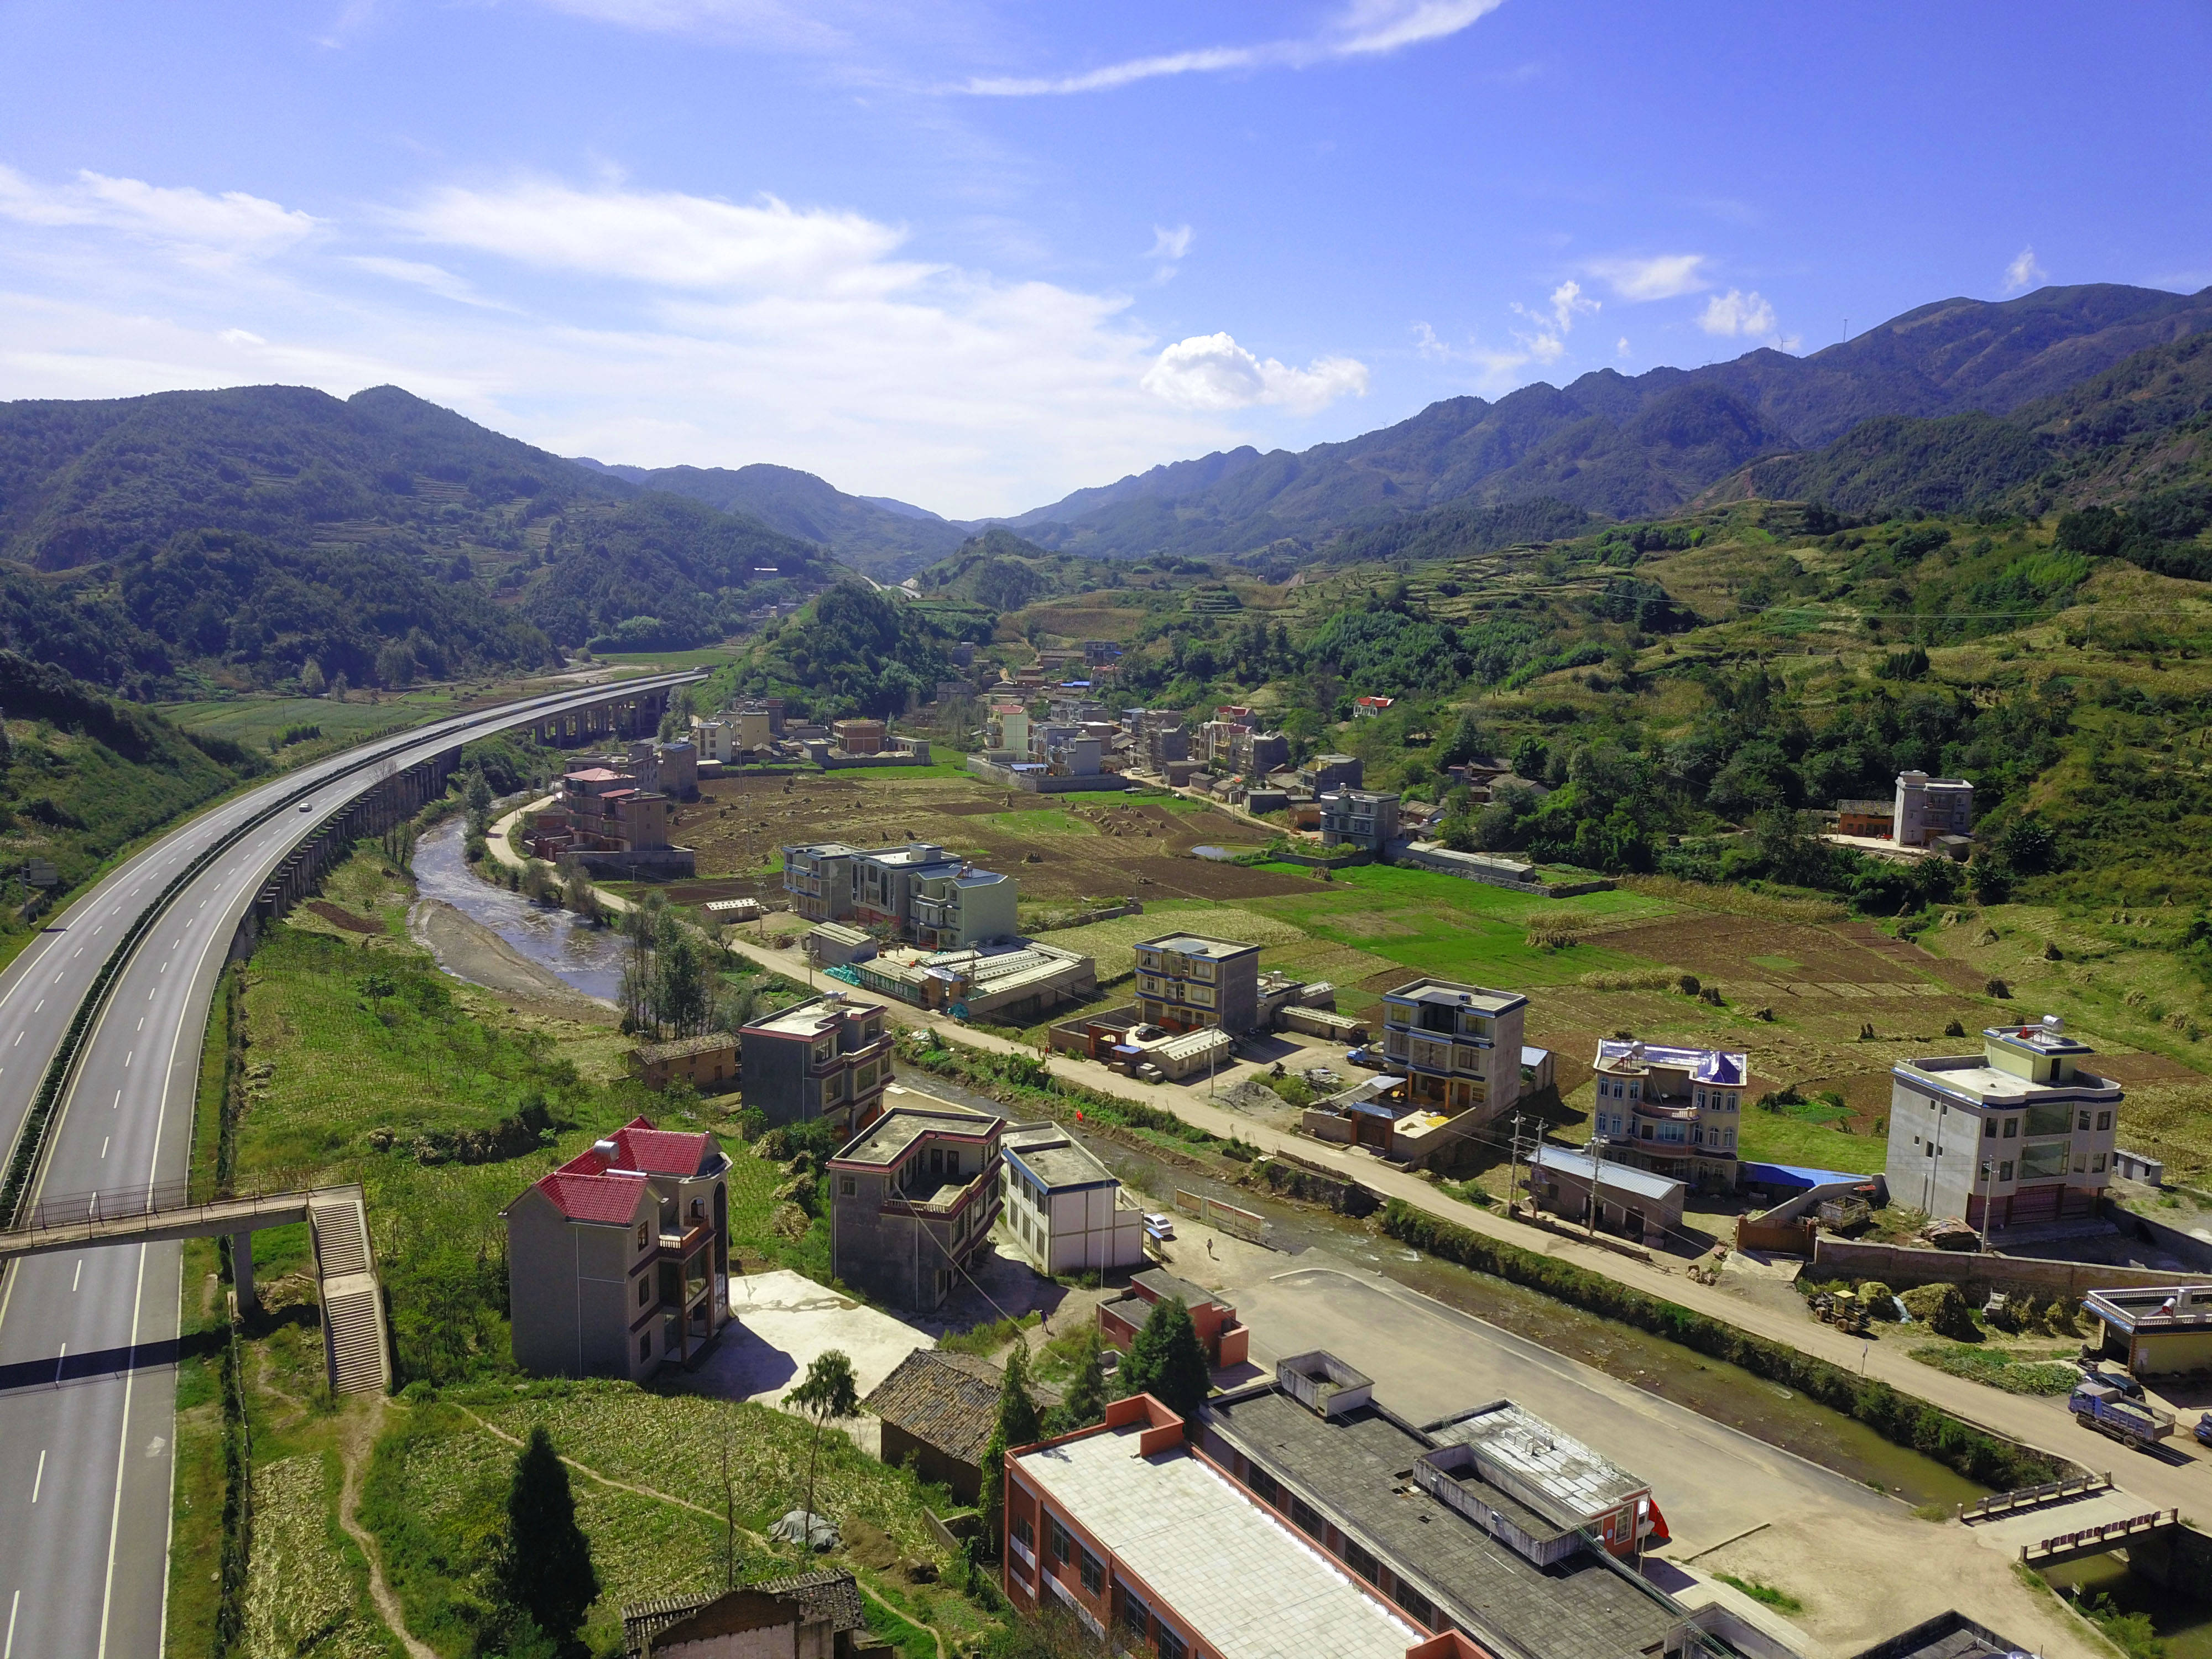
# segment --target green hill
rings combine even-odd
[[[2212,336],[2203,333],[2145,349],[2062,393],[2022,406],[2004,418],[1972,414],[1925,421],[1891,416],[1868,421],[1820,450],[1759,461],[1712,491],[1715,499],[1745,495],[1818,501],[1853,514],[1900,510],[1956,513],[1992,508],[2045,512],[2055,505],[2108,505],[2142,494],[2212,480]]]
[[[592,473],[389,386],[341,400],[309,389],[271,386],[92,403],[0,403],[0,643],[137,698],[171,694],[200,682],[278,687],[307,674],[385,686],[495,667],[534,666],[587,641],[681,646],[722,638],[764,603],[799,599],[829,578],[823,550],[743,518]]]
[[[902,510],[840,491],[812,473],[762,463],[734,469],[607,467],[586,459],[576,464],[626,481],[641,489],[681,495],[727,513],[747,515],[783,534],[827,547],[840,562],[879,580],[896,582],[956,550],[969,533],[967,527],[911,507]]]
[[[100,861],[125,845],[263,769],[265,764],[241,746],[219,738],[191,737],[151,710],[118,702],[50,666],[0,649],[0,719],[4,719],[5,742],[0,744],[0,955],[9,951],[20,908],[32,892],[23,879],[30,860],[46,860],[56,865],[63,890],[91,876]]]

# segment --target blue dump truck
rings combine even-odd
[[[2085,1380],[2071,1394],[2068,1406],[2080,1425],[2138,1449],[2148,1449],[2174,1431],[2175,1421],[2172,1414],[2141,1401],[2130,1399],[2110,1382]]]

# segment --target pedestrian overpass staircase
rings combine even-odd
[[[384,1393],[391,1385],[390,1346],[383,1300],[368,1231],[364,1193],[357,1183],[343,1186],[250,1194],[191,1204],[179,1188],[137,1188],[125,1194],[71,1194],[41,1200],[21,1227],[0,1231],[0,1271],[15,1258],[108,1246],[222,1237],[233,1239],[234,1280],[241,1310],[255,1304],[251,1235],[260,1229],[305,1223],[311,1227],[330,1385],[336,1394]]]

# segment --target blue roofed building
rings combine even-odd
[[[1601,1039],[1595,1063],[1596,1097],[1593,1109],[1592,1142],[1604,1142],[1603,1153],[1707,1192],[1735,1192],[1741,1175],[1737,1132],[1750,1077],[1747,1054],[1649,1043],[1632,1038]]]

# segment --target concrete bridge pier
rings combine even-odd
[[[254,1283],[252,1232],[248,1231],[230,1234],[232,1269],[234,1291],[239,1311],[242,1315],[252,1310],[259,1305]]]

